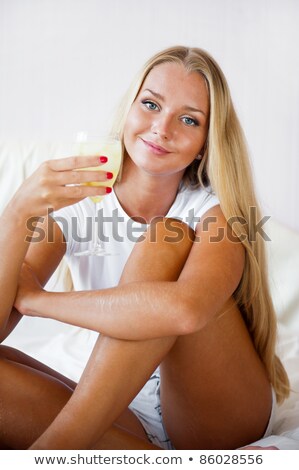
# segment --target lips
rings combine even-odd
[[[167,149],[151,141],[146,140],[142,138],[141,139],[146,146],[147,147],[154,153],[161,155],[170,153],[171,152]]]

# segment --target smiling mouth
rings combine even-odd
[[[152,142],[141,138],[141,139],[143,142],[153,153],[161,155],[164,154],[164,155],[170,153],[170,151]]]

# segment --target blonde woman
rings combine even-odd
[[[289,384],[284,368],[275,354],[276,321],[268,287],[263,237],[254,231],[260,215],[254,192],[243,134],[235,112],[226,81],[218,65],[205,51],[195,48],[173,47],[155,55],[147,64],[130,90],[122,107],[115,127],[122,135],[124,150],[122,178],[103,200],[103,210],[109,213],[116,209],[121,216],[122,241],[117,243],[118,257],[85,258],[72,256],[81,246],[66,233],[62,218],[70,224],[76,218],[81,228],[89,215],[94,217],[94,207],[87,197],[106,190],[91,187],[66,185],[90,181],[91,173],[74,171],[87,165],[86,158],[69,158],[45,163],[17,192],[2,218],[2,241],[1,290],[7,296],[1,310],[4,338],[20,316],[15,309],[9,317],[13,302],[20,314],[51,318],[100,332],[78,386],[55,372],[12,349],[1,347],[1,379],[2,425],[0,440],[5,448],[60,449],[236,449],[271,433],[275,401],[281,402],[288,396]],[[55,208],[54,243],[45,241],[27,246],[23,240],[27,234],[26,221],[28,217],[45,215],[49,207]],[[74,280],[75,292],[57,293],[45,292],[42,287],[65,254]],[[99,157],[90,157],[89,166],[100,164]],[[113,251],[117,242],[110,236],[108,246]],[[105,172],[95,172],[102,182],[106,177]],[[132,241],[132,226],[138,235]],[[47,221],[40,225],[47,231]]]

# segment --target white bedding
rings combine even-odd
[[[279,330],[278,352],[288,372],[291,381],[292,391],[290,398],[281,406],[276,408],[275,424],[272,436],[258,441],[258,445],[275,445],[281,449],[299,449],[299,235],[291,230],[270,219],[263,228],[273,241],[266,243],[269,255],[270,280],[272,293],[278,316]],[[24,318],[4,344],[16,347],[62,373],[75,380],[79,379],[83,365],[87,359],[97,335],[96,333],[50,320],[44,320],[33,318]],[[23,179],[31,173],[42,160],[50,158],[69,155],[69,144],[0,143],[0,185],[1,189],[0,208],[0,213],[6,203]],[[50,291],[53,287],[57,273],[48,285]],[[63,290],[61,282],[56,285],[56,290]]]

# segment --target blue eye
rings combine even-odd
[[[186,116],[182,118],[183,121],[186,125],[191,126],[197,126],[199,125],[198,121],[192,118]]]
[[[158,108],[158,106],[153,102],[149,100],[143,100],[142,103],[143,104],[145,105],[147,109],[152,110],[157,110]]]

